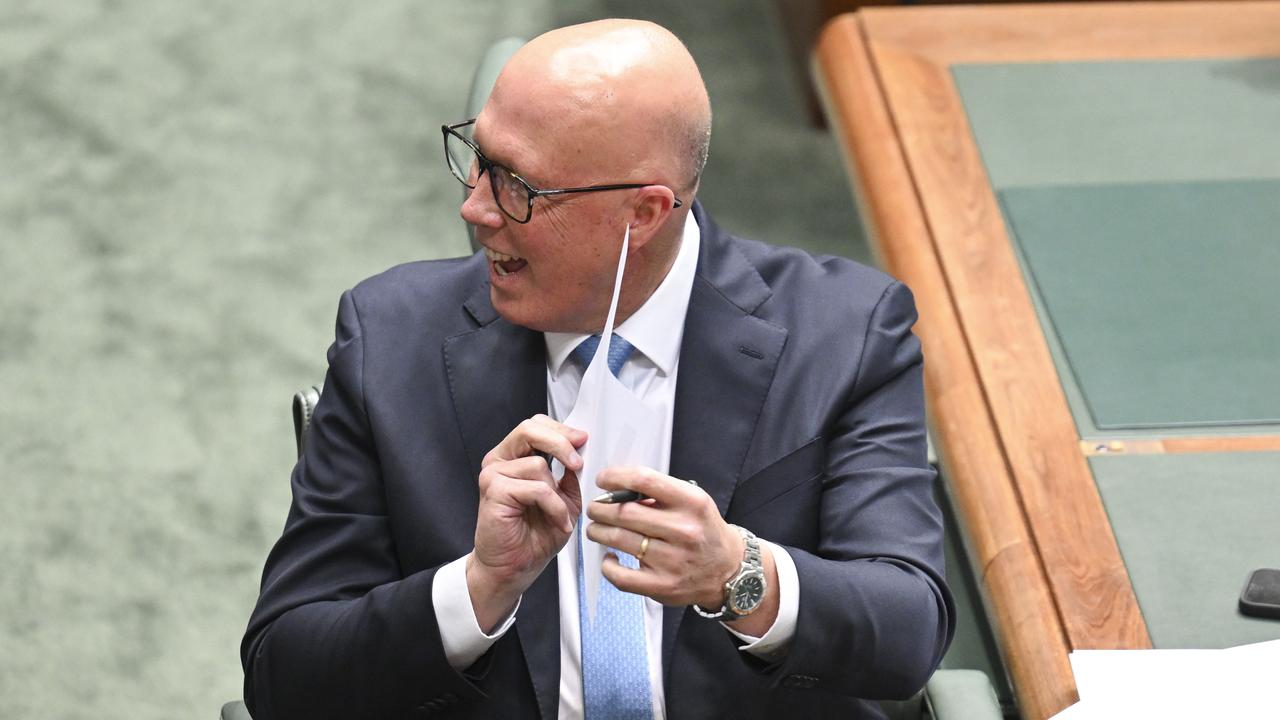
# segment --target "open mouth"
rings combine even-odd
[[[524,268],[528,263],[525,259],[501,253],[493,250],[485,246],[483,250],[487,258],[498,276],[504,277],[518,272]]]

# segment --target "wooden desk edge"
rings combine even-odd
[[[919,331],[930,359],[926,367],[927,392],[939,418],[947,395],[959,406],[985,410],[982,434],[1017,431],[1050,405],[1053,432],[1035,431],[1036,448],[994,446],[1004,455],[1001,483],[989,483],[982,493],[1008,482],[1023,513],[1036,519],[1029,529],[1041,573],[1046,574],[1059,624],[1074,647],[1146,647],[1149,639],[1096,489],[1084,464],[1085,454],[1059,387],[1007,366],[1030,363],[1052,377],[1052,362],[1045,347],[1019,348],[1007,356],[973,355],[969,340],[981,336],[985,348],[1009,340],[1008,332],[981,318],[1000,316],[985,301],[974,302],[972,269],[952,242],[965,235],[999,239],[1004,248],[983,249],[1015,287],[1022,286],[989,184],[974,208],[936,203],[940,189],[950,188],[952,196],[971,192],[965,181],[986,175],[976,151],[945,168],[930,157],[923,138],[972,137],[949,74],[949,64],[961,62],[1015,62],[1280,55],[1280,2],[1252,0],[1232,3],[1125,3],[927,8],[874,8],[831,22],[822,35],[814,59],[814,73],[845,155],[851,178],[883,264],[914,287],[923,312]],[[966,480],[955,459],[957,443],[973,443],[972,425],[961,435],[941,428],[938,437],[963,517],[969,524],[987,592],[996,566],[982,563],[999,542],[976,521],[984,513],[965,499],[983,480]],[[1230,442],[1167,439],[1157,451],[1271,450],[1274,439]],[[1028,297],[1014,297],[1018,333],[1040,328]],[[1065,554],[1060,542],[1072,534],[1090,537],[1088,559]],[[922,79],[932,84],[929,102],[903,97],[903,88]],[[955,380],[989,388],[973,401],[954,389]],[[1009,391],[1032,390],[1030,396],[998,399]],[[992,597],[999,623],[1002,599]],[[939,233],[949,239],[939,254]],[[1059,500],[1067,500],[1070,511],[1060,512]],[[953,369],[937,369],[940,357]],[[1019,670],[1010,664],[1017,688]],[[950,336],[939,324],[957,328]],[[1054,512],[1071,516],[1055,522]],[[1042,335],[1029,344],[1043,346]]]
[[[1032,62],[1280,55],[1280,3],[1273,0],[1243,0],[1214,2],[1100,2],[958,5],[919,7],[871,7],[861,10],[864,23],[877,42],[897,46],[941,64],[973,62]]]
[[[814,70],[821,96],[846,159],[847,168],[885,268],[910,284],[923,313],[917,329],[926,352],[926,391],[936,418],[972,417],[982,419],[962,426],[943,420],[934,424],[957,509],[968,531],[968,544],[987,602],[993,610],[998,640],[1023,714],[1030,718],[1048,717],[1076,701],[1074,683],[1066,657],[1070,649],[1042,566],[1039,562],[1001,446],[956,317],[946,282],[931,249],[930,234],[899,145],[856,16],[840,16],[825,28],[815,49]],[[847,68],[849,72],[828,73],[834,67]]]

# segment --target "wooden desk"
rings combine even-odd
[[[931,423],[973,564],[1021,710],[1026,718],[1047,718],[1077,700],[1067,655],[1071,649],[1150,648],[1152,640],[1089,462],[1098,453],[1157,453],[1279,450],[1280,435],[1273,426],[1246,432],[1149,432],[1133,438],[1112,436],[1100,442],[1079,430],[1036,305],[952,73],[959,64],[1280,56],[1280,2],[1163,3],[867,8],[828,23],[816,47],[813,67],[827,115],[843,149],[862,216],[884,267],[914,290],[922,319],[916,329],[924,344]]]

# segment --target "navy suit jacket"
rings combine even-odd
[[[787,548],[799,572],[800,602],[795,636],[784,659],[770,664],[742,651],[730,632],[684,607],[665,608],[662,655],[668,718],[880,717],[875,698],[905,698],[924,686],[951,640],[953,607],[943,579],[942,528],[926,457],[920,344],[910,330],[917,316],[907,287],[856,263],[733,238],[695,204],[702,244],[685,327],[676,395],[670,473],[705,488],[727,519]],[[551,562],[524,596],[514,627],[471,667],[455,672],[444,653],[430,595],[435,571],[472,549],[478,500],[476,481],[482,456],[522,420],[547,409],[543,334],[506,323],[490,305],[486,260],[480,256],[402,265],[361,283],[342,296],[325,387],[292,481],[293,500],[284,531],[266,562],[260,596],[242,645],[246,702],[257,720],[384,717],[555,718],[559,683],[559,622],[556,562]]]

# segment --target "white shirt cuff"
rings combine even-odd
[[[785,656],[796,629],[799,601],[799,583],[794,561],[782,546],[761,539],[760,543],[770,551],[773,557],[778,578],[779,608],[774,622],[762,637],[758,638],[738,632],[728,623],[721,624],[737,637],[747,643],[738,649],[768,661],[777,661]]]
[[[520,599],[509,616],[490,634],[484,633],[477,622],[466,581],[466,555],[439,568],[433,578],[432,591],[432,601],[445,655],[450,665],[460,672],[475,663],[513,624],[520,604]]]

